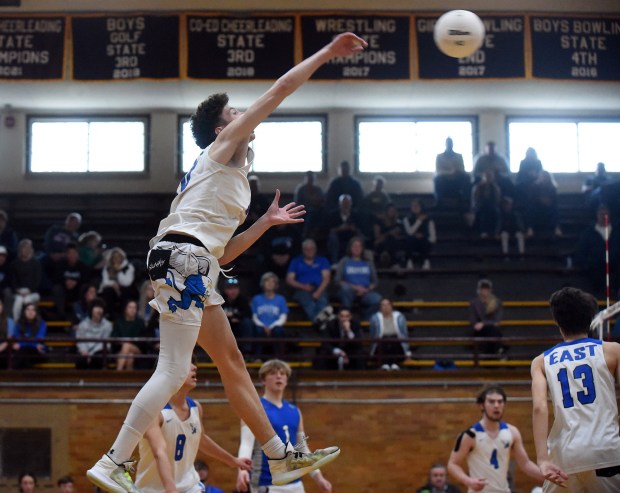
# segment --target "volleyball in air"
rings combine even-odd
[[[434,27],[434,41],[441,52],[451,57],[458,58],[468,57],[477,51],[483,44],[485,33],[485,28],[481,19],[475,13],[465,10],[453,10],[443,14],[437,21]]]

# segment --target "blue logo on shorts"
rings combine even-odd
[[[169,309],[174,313],[179,308],[186,310],[191,306],[193,300],[197,308],[204,308],[203,300],[207,290],[202,279],[202,275],[198,274],[192,274],[185,279],[185,289],[179,291],[174,281],[174,277],[167,277],[165,281],[168,285],[175,288],[181,295],[181,300],[177,300],[171,297],[168,300]]]

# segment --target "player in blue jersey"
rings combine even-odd
[[[550,299],[551,313],[564,341],[535,358],[531,364],[533,408],[533,428],[538,464],[542,473],[547,480],[542,488],[545,493],[558,491],[560,486],[568,488],[569,492],[620,493],[620,443],[617,400],[615,387],[620,375],[620,345],[614,342],[605,342],[587,337],[591,323],[598,310],[596,298],[576,288],[563,288],[552,295]],[[554,422],[550,432],[548,428],[548,396],[553,404]]]
[[[287,401],[283,397],[292,370],[286,362],[275,359],[264,362],[259,371],[259,377],[264,387],[264,393],[261,398],[261,402],[274,429],[283,441],[293,443],[296,450],[302,451],[307,450],[306,440],[302,415],[298,407]],[[241,492],[262,493],[304,493],[304,487],[300,479],[282,486],[273,486],[267,458],[247,425],[242,422],[239,455],[239,459],[251,458],[253,465],[251,474],[244,470],[239,470],[237,481],[237,490]],[[319,469],[309,473],[322,493],[330,493],[332,489],[331,483],[324,478]]]
[[[478,396],[477,401],[483,414],[481,420],[459,435],[456,442],[448,463],[448,469],[451,475],[468,487],[468,492],[501,493],[510,493],[507,476],[511,456],[515,459],[520,469],[526,474],[542,482],[543,478],[537,466],[529,458],[525,450],[520,432],[515,426],[502,421],[506,399],[505,391],[501,387],[492,386],[483,390]],[[464,471],[463,465],[467,461],[469,475]]]

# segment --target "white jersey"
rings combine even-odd
[[[167,445],[168,457],[173,469],[173,477],[179,493],[187,492],[200,483],[200,479],[194,467],[194,463],[202,434],[202,428],[198,408],[195,402],[188,397],[187,402],[190,407],[190,416],[183,422],[169,404],[161,411],[163,418],[161,429]],[[138,463],[135,483],[138,489],[144,493],[163,493],[163,488],[151,447],[146,439],[142,438],[139,444],[140,459]]]
[[[554,408],[554,422],[547,441],[550,459],[568,474],[620,465],[620,442],[618,420],[618,410],[614,378],[605,361],[602,342],[595,339],[586,338],[574,341],[561,343],[544,352],[544,366],[550,395]]]
[[[510,493],[507,478],[509,466],[513,437],[507,423],[499,422],[499,431],[494,439],[488,434],[480,421],[470,428],[475,433],[475,443],[467,458],[469,476],[475,478],[485,478],[487,483],[482,492],[487,493]]]
[[[150,242],[151,249],[167,233],[183,233],[200,240],[212,255],[218,259],[222,256],[226,245],[239,225],[244,222],[250,202],[251,196],[247,175],[252,163],[240,168],[223,165],[212,160],[209,156],[209,147],[199,155],[190,170],[182,180],[177,190],[177,195],[172,203],[169,215],[160,222],[157,234]]]

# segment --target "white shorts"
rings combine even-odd
[[[592,470],[578,473],[569,474],[569,478],[566,484],[566,489],[548,481],[543,484],[543,493],[568,493],[616,493],[620,492],[620,474],[609,477],[602,477],[596,476],[596,471]]]
[[[210,305],[219,305],[223,304],[223,298],[216,290],[220,269],[218,260],[203,247],[188,243],[176,243],[164,241],[157,244],[150,250],[147,259],[147,268],[155,293],[155,297],[149,304],[160,313],[160,318],[184,325],[199,326],[202,318],[203,308]]]
[[[270,485],[272,486],[260,487],[256,488],[251,486],[251,493],[305,493],[305,492],[302,480],[297,482],[291,483],[284,485],[278,486]]]

